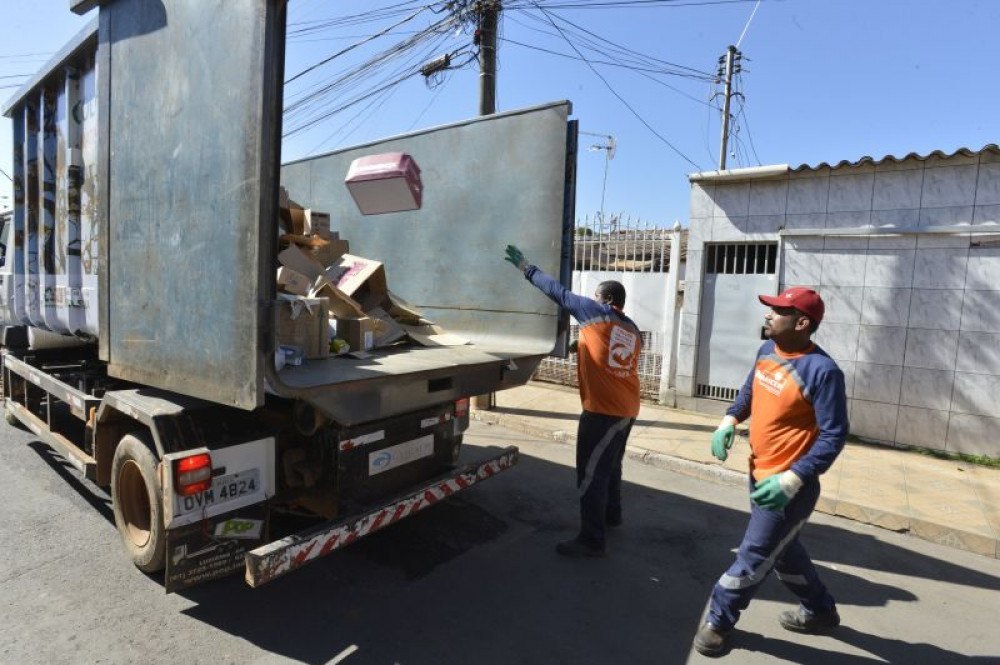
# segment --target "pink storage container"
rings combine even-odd
[[[409,154],[398,152],[390,152],[358,158],[351,163],[345,182],[361,213],[369,215],[420,209],[422,200],[422,186],[419,167]]]

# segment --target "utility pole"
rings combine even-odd
[[[496,110],[496,55],[497,29],[501,0],[483,0],[478,5],[480,24],[475,36],[475,42],[479,47],[480,77],[480,100],[479,115],[493,115]],[[495,407],[495,393],[475,396],[472,401],[472,406],[480,410],[489,410]]]
[[[720,78],[724,76],[724,98],[722,116],[721,142],[719,158],[719,170],[725,170],[729,131],[730,109],[732,90],[732,75],[741,71],[739,62],[742,56],[735,45],[729,45],[726,54],[719,59],[720,68],[718,74]]]
[[[488,115],[496,112],[496,57],[498,22],[501,0],[484,0],[479,4],[480,24],[477,34],[479,49],[480,75],[480,102],[479,115]]]

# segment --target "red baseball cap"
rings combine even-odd
[[[761,303],[768,306],[783,308],[792,307],[806,315],[816,323],[822,322],[825,310],[825,305],[819,294],[813,290],[803,287],[792,287],[775,296],[762,295],[758,296]]]

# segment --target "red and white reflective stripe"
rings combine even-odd
[[[464,467],[450,476],[420,488],[409,495],[364,515],[351,518],[348,522],[337,523],[306,536],[294,535],[259,547],[246,555],[246,581],[253,587],[259,586],[331,552],[428,507],[439,501],[512,467],[518,460],[518,448],[509,446],[502,454],[478,464]]]

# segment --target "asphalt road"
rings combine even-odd
[[[174,595],[165,595],[160,577],[142,575],[123,557],[108,498],[30,434],[0,425],[0,663],[326,663],[408,665],[439,664],[666,664],[707,661],[689,648],[712,585],[730,561],[745,524],[746,493],[736,490],[626,461],[626,524],[613,535],[607,560],[567,561],[554,554],[554,543],[575,533],[576,515],[572,448],[475,422],[467,437],[467,459],[481,455],[484,447],[520,444],[523,458],[518,467],[451,500],[256,591],[235,577]],[[742,619],[726,661],[743,664],[780,662],[849,665],[864,663],[1000,663],[1000,562],[836,518],[817,516],[804,532],[805,541],[838,601],[844,624],[832,637],[800,636],[780,629],[776,614],[793,606],[791,596],[771,578]]]

